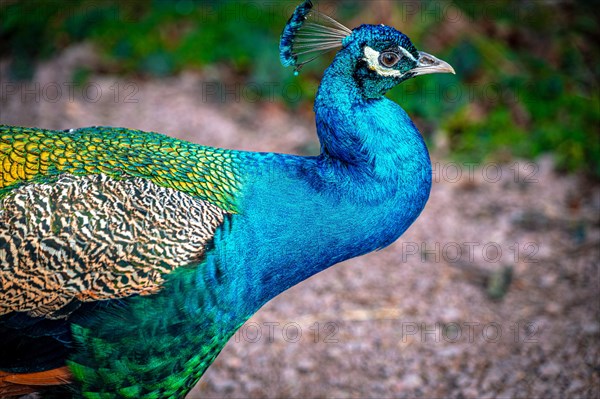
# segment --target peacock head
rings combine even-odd
[[[447,63],[428,53],[418,51],[406,35],[392,27],[383,25],[361,25],[352,31],[330,17],[315,10],[311,1],[307,0],[295,9],[282,34],[280,45],[280,56],[283,66],[295,66],[295,75],[307,63],[315,59],[322,54],[336,48],[341,47],[331,68],[338,69],[335,73],[344,74],[352,77],[366,97],[373,98],[381,96],[390,89],[400,83],[415,76],[434,73],[455,73],[453,68]]]

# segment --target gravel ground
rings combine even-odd
[[[432,155],[436,171],[430,200],[421,217],[399,241],[384,250],[334,266],[276,297],[243,326],[204,376],[189,398],[302,397],[416,397],[585,397],[600,397],[600,305],[599,300],[600,186],[579,176],[565,176],[553,172],[551,157],[534,162],[514,161],[506,165],[456,165]],[[162,80],[131,82],[113,77],[92,77],[87,100],[76,88],[71,97],[67,89],[75,66],[95,61],[88,46],[70,48],[59,58],[41,65],[32,83],[2,82],[0,123],[61,129],[94,125],[110,125],[162,132],[203,144],[256,151],[305,152],[318,148],[310,118],[293,114],[274,102],[255,104],[244,101],[223,104],[207,101],[202,82],[208,76],[190,72]],[[0,63],[0,72],[6,72],[6,63]],[[58,96],[55,84],[64,88]],[[115,86],[121,91],[115,102]],[[100,88],[101,97],[91,91]],[[296,114],[311,113],[301,109]]]

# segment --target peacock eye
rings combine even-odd
[[[384,66],[390,68],[394,66],[399,62],[400,58],[399,54],[389,51],[387,52],[382,52],[379,58],[379,63]]]

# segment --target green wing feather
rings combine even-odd
[[[230,213],[237,213],[235,194],[239,191],[240,181],[236,168],[237,154],[232,151],[197,145],[159,134],[121,128],[103,127],[92,127],[66,131],[57,131],[0,125],[0,199],[14,188],[24,183],[47,181],[60,174],[67,173],[79,176],[94,174],[103,174],[115,178],[125,175],[149,179],[157,185],[178,190],[207,201]]]

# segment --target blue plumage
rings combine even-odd
[[[98,271],[98,262],[87,258],[85,250],[61,257],[53,266],[57,271],[71,260],[75,266],[65,271],[78,277],[68,281],[76,295],[39,307],[31,300],[42,285],[42,294],[52,294],[50,282],[23,283],[18,289],[31,291],[1,299],[0,309],[11,309],[0,317],[0,336],[16,345],[8,348],[0,368],[11,373],[9,383],[0,371],[0,392],[27,392],[28,372],[47,371],[46,380],[58,384],[72,382],[72,391],[90,397],[182,397],[188,393],[234,332],[267,301],[294,285],[336,263],[389,246],[411,225],[426,205],[431,186],[431,163],[423,138],[403,108],[383,96],[389,89],[416,75],[454,71],[447,63],[416,49],[407,36],[391,27],[365,24],[352,30],[314,11],[309,0],[298,6],[283,33],[280,47],[282,64],[298,68],[323,52],[342,47],[325,72],[315,100],[316,129],[321,145],[321,155],[314,157],[268,153],[254,153],[212,149],[140,132],[110,129],[68,136],[57,132],[19,129],[17,135],[30,141],[8,141],[3,151],[27,149],[41,143],[59,142],[56,163],[42,172],[60,175],[51,180],[39,170],[31,181],[19,181],[19,164],[15,163],[16,177],[0,186],[14,210],[24,207],[18,195],[44,192],[59,180],[92,205],[104,211],[113,207],[119,210],[112,217],[135,226],[158,211],[142,204],[131,208],[131,192],[137,190],[153,205],[166,197],[189,205],[176,219],[145,227],[158,230],[156,246],[149,246],[149,256],[161,251],[180,256],[181,264],[163,264],[137,257],[133,266],[125,249],[137,255],[148,232],[124,234],[125,238],[112,238],[109,229],[89,236],[90,242],[111,238],[114,246],[105,250],[107,266]],[[0,243],[14,244],[9,237],[42,235],[14,212],[15,226],[0,227]],[[186,248],[190,240],[178,238],[190,224],[207,238],[202,247]],[[54,210],[62,220],[70,220],[78,210],[71,211],[66,200]],[[78,155],[101,146],[100,166]],[[12,264],[2,270],[18,280],[24,272]],[[90,193],[90,176],[97,176],[100,193]],[[35,351],[46,349],[41,364],[35,357]],[[86,209],[85,217],[93,218],[98,209]],[[172,237],[165,230],[180,222]],[[50,231],[58,236],[62,233],[59,224]],[[34,153],[22,157],[24,162],[36,157]],[[306,53],[311,57],[308,61],[298,61]],[[13,167],[12,158],[6,157],[10,171]],[[120,239],[133,239],[125,247]],[[136,164],[123,165],[131,157]]]

